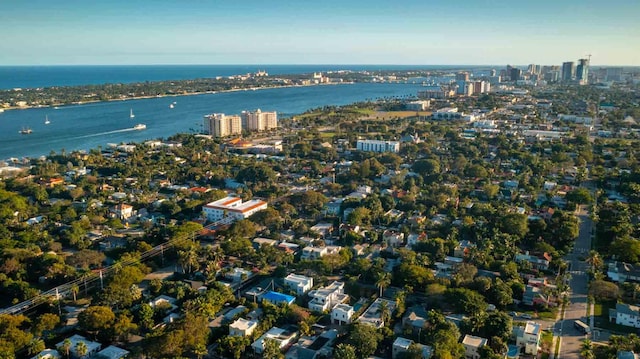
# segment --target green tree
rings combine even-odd
[[[354,347],[359,358],[365,358],[371,355],[375,352],[382,337],[374,327],[357,323],[352,326],[346,342]]]
[[[89,307],[78,315],[78,325],[85,330],[96,333],[99,332],[105,332],[111,329],[116,318],[114,313],[109,307],[103,306],[93,306]]]
[[[357,359],[356,352],[355,348],[352,345],[348,344],[341,343],[336,346],[333,354],[335,359]]]
[[[75,345],[75,352],[77,355],[77,356],[81,358],[85,356],[88,352],[88,348],[85,342],[81,341]]]
[[[66,338],[58,348],[57,348],[60,352],[64,353],[67,358],[69,358],[70,354],[71,346],[72,348],[72,343],[69,338]]]
[[[263,358],[268,359],[280,359],[284,358],[284,356],[281,351],[280,347],[277,341],[272,339],[265,338],[263,343],[264,349],[262,355]]]
[[[607,301],[616,300],[619,295],[619,289],[617,285],[613,283],[602,280],[595,280],[590,283],[589,294],[593,296],[596,300],[601,301]]]

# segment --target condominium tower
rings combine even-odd
[[[242,130],[242,121],[239,115],[226,115],[222,113],[216,113],[214,114],[206,115],[204,118],[204,132],[216,137],[224,137],[236,134],[241,134]]]
[[[259,108],[255,111],[242,111],[241,116],[240,114],[243,129],[249,131],[261,131],[273,129],[277,128],[277,114],[275,111],[271,112],[262,112]]]

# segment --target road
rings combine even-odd
[[[580,221],[579,234],[574,246],[573,251],[564,258],[569,264],[569,268],[571,275],[569,286],[570,288],[570,301],[566,308],[564,320],[558,322],[556,333],[561,332],[561,345],[559,354],[559,358],[566,359],[580,359],[580,347],[585,336],[575,328],[573,324],[575,320],[581,320],[586,323],[591,324],[586,316],[587,311],[588,278],[586,273],[587,264],[579,258],[585,258],[588,254],[591,248],[592,231],[594,230],[593,223],[585,207],[581,207],[578,213],[578,217]]]

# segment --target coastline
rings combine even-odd
[[[94,100],[78,102],[53,104],[51,105],[27,106],[15,106],[0,108],[0,109],[5,111],[16,110],[23,110],[47,108],[52,108],[64,106],[80,105],[98,103],[102,103],[120,101],[125,101],[158,98],[165,98],[200,95],[237,92],[246,91],[257,91],[261,90],[285,88],[307,87],[327,85],[336,85],[353,84],[356,82],[335,82],[333,83],[318,83],[302,85],[263,86],[257,87],[240,88],[216,91],[192,92],[177,94],[151,95],[130,97],[119,99],[98,100]]]

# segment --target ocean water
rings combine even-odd
[[[66,86],[113,83],[126,83],[169,80],[179,80],[201,78],[212,78],[218,76],[227,76],[257,72],[259,70],[267,71],[270,75],[287,74],[298,74],[325,71],[351,70],[356,71],[365,70],[369,71],[380,70],[430,70],[472,68],[468,66],[440,65],[146,65],[132,66],[0,66],[0,89],[51,87],[52,86]]]
[[[243,110],[261,109],[265,111],[278,111],[280,117],[301,113],[308,109],[328,105],[339,105],[382,98],[415,96],[421,84],[360,83],[301,87],[279,88],[186,96],[169,97],[72,105],[56,108],[37,108],[21,110],[10,110],[0,114],[0,159],[41,156],[56,151],[87,150],[112,143],[135,142],[158,138],[166,138],[174,134],[200,131],[203,115],[218,112],[237,115]],[[136,131],[131,128],[138,123],[146,124],[147,130]],[[27,127],[34,131],[29,135],[23,135],[18,132]],[[45,115],[51,121],[49,125],[44,125]],[[135,115],[135,119],[129,119],[131,109]],[[175,108],[171,109],[169,105],[175,101]]]

